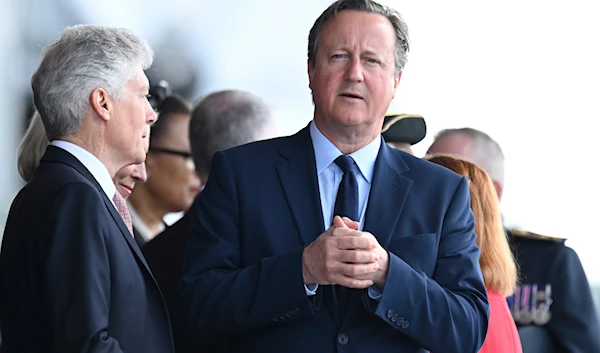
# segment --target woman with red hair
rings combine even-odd
[[[479,262],[488,294],[490,309],[490,316],[487,335],[479,353],[522,353],[522,348],[518,332],[505,298],[513,293],[517,280],[517,267],[502,225],[501,213],[499,209],[499,202],[492,181],[485,171],[474,164],[470,162],[447,155],[432,155],[424,158],[432,162],[443,166],[467,178],[469,182],[471,206],[475,219],[475,231],[477,235],[476,241],[481,251]]]

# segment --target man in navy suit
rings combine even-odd
[[[478,263],[479,251],[475,243],[474,219],[470,209],[468,181],[454,173],[385,145],[380,134],[384,116],[397,89],[408,50],[407,28],[398,13],[369,0],[340,0],[331,5],[317,20],[309,34],[308,73],[315,109],[313,122],[293,136],[254,143],[215,153],[207,186],[197,200],[188,241],[177,321],[190,340],[205,341],[226,340],[230,352],[450,352],[454,353],[477,352],[486,335],[489,310],[486,293]]]
[[[152,352],[161,353],[174,351],[168,314],[159,289],[131,233],[116,207],[123,201],[117,196],[112,178],[118,170],[128,165],[142,163],[147,152],[150,125],[156,121],[156,116],[147,100],[149,85],[143,70],[152,64],[152,52],[145,41],[124,29],[82,25],[67,28],[58,40],[46,50],[32,80],[35,105],[41,116],[50,143],[33,177],[14,199],[6,225],[0,256],[0,310],[3,338],[3,351],[12,353],[52,352]]]

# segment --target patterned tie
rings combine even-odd
[[[123,221],[126,225],[131,235],[133,235],[133,231],[132,222],[131,216],[127,207],[125,199],[117,192],[113,197],[113,201]]]
[[[347,217],[354,221],[359,221],[358,210],[358,186],[355,175],[352,168],[355,163],[351,156],[341,155],[334,161],[342,170],[344,174],[340,183],[334,208],[334,216],[338,215],[343,217]]]

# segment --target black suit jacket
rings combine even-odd
[[[173,324],[174,322],[179,299],[179,284],[181,280],[185,255],[187,238],[193,217],[193,212],[186,212],[184,216],[175,223],[168,227],[162,232],[142,247],[142,251],[159,286],[164,297]],[[207,342],[203,342],[195,343],[189,340],[184,340],[181,332],[173,331],[177,353],[218,353],[226,351],[226,341],[223,340],[211,343]]]
[[[12,204],[6,225],[0,258],[0,311],[4,351],[11,353],[42,352],[46,353],[95,352],[120,352],[161,353],[174,351],[168,314],[158,287],[138,247],[112,203],[88,170],[71,154],[57,147],[49,146],[33,178],[19,193]]]
[[[151,269],[162,292],[170,314],[173,318],[175,313],[179,297],[178,289],[182,274],[185,254],[187,236],[189,231],[192,217],[191,212],[186,212],[186,214],[174,224],[168,227],[144,246],[142,251]]]

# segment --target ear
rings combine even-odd
[[[492,181],[498,197],[499,202],[500,201],[502,196],[503,190],[503,185],[499,182],[495,180]]]
[[[112,103],[108,94],[104,89],[100,88],[96,88],[91,94],[90,99],[91,106],[95,113],[102,119],[109,122],[113,107]]]
[[[313,66],[310,62],[310,60],[307,61],[307,66],[309,82],[309,89],[310,87],[312,91],[312,79],[314,71],[314,67]]]
[[[397,89],[399,85],[402,74],[402,71],[400,71],[394,78],[393,90],[393,94],[392,99],[395,97]]]

